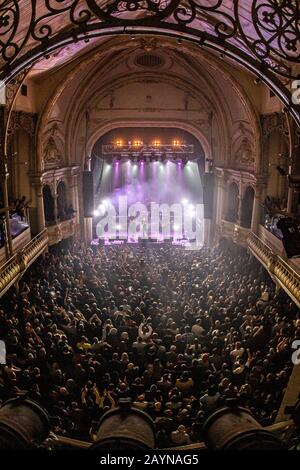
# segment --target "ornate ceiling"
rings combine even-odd
[[[81,41],[84,48],[90,38],[108,34],[147,30],[158,30],[162,32],[187,34],[201,42],[222,47],[228,52],[238,52],[258,61],[264,66],[281,75],[289,77],[293,75],[293,66],[299,63],[300,57],[299,17],[300,13],[299,0],[133,0],[128,2],[117,0],[9,0],[1,2],[0,10],[0,49],[2,69],[0,75],[3,79],[19,67],[61,45],[65,45],[75,41]]]
[[[263,80],[283,102],[300,126],[300,106],[292,102],[290,87],[292,80],[300,74],[300,36],[299,32],[300,0],[126,0],[4,0],[0,4],[0,80],[7,82],[32,65],[48,71],[92,50],[114,36],[163,35],[176,38],[178,42],[191,41],[210,53],[219,54],[243,67]]]

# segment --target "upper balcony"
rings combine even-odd
[[[7,225],[5,217],[5,209],[0,209],[0,266],[9,259],[12,255],[16,253],[29,243],[31,239],[31,231],[29,219],[29,210],[25,209],[24,217],[21,217],[11,210],[10,209],[9,228]],[[8,229],[11,236],[11,248],[9,251],[8,236]]]
[[[300,307],[300,259],[295,259],[289,260],[287,259],[283,245],[280,239],[260,225],[258,231],[258,235],[251,233],[248,239],[248,246],[250,250],[269,272],[273,279],[279,286],[283,288],[296,304]]]
[[[258,260],[268,271],[275,283],[282,288],[300,308],[300,258],[296,258],[288,259],[281,239],[265,227],[259,224],[256,235],[249,228],[241,227],[238,223],[221,220],[221,224],[217,226],[218,236],[229,239],[242,246],[249,248],[252,253]]]

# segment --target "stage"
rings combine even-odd
[[[198,250],[202,249],[204,245],[202,243],[201,245],[194,240],[182,239],[153,239],[143,239],[141,238],[137,239],[133,239],[130,238],[126,239],[94,239],[91,243],[91,247],[108,246],[121,246],[125,245],[135,247],[133,246],[156,247],[171,246],[175,248],[183,248],[186,250]]]

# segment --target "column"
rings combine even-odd
[[[216,219],[216,224],[220,224],[223,218],[224,214],[225,191],[225,179],[224,175],[218,177],[217,182],[217,198]]]
[[[93,238],[92,225],[92,221],[94,220],[90,217],[88,218],[84,218],[84,237],[85,245],[88,246],[89,246]]]
[[[37,225],[38,231],[39,233],[45,229],[45,217],[44,210],[43,191],[43,187],[41,181],[36,187],[37,207]]]
[[[58,207],[57,202],[58,196],[56,192],[56,182],[55,185],[55,193],[53,197],[54,203],[54,216],[55,222],[57,225],[58,221]]]
[[[260,223],[261,207],[261,200],[262,194],[264,187],[258,184],[255,187],[255,193],[254,197],[252,213],[251,230],[253,232],[256,234],[258,232],[258,228]]]
[[[241,226],[242,210],[242,200],[243,200],[241,192],[240,191],[238,198],[238,214],[236,224],[239,226]]]
[[[3,161],[1,165],[1,176],[3,191],[3,202],[5,211],[6,229],[6,251],[7,259],[9,259],[13,254],[13,248],[11,232],[9,212],[9,208],[8,187],[8,179],[9,175],[7,169],[7,164]]]
[[[36,217],[35,230],[39,233],[44,230],[46,225],[45,222],[44,208],[43,191],[43,185],[40,177],[34,177],[32,181],[32,185],[35,189],[36,201]]]
[[[69,177],[69,188],[70,194],[69,192],[70,199],[68,202],[72,205],[73,209],[77,211],[75,215],[77,223],[79,219],[79,213],[78,194],[78,183],[77,181],[78,177],[77,175],[73,175]]]

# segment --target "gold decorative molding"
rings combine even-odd
[[[78,225],[75,218],[69,220],[63,221],[57,224],[47,227],[47,231],[49,239],[49,244],[50,246],[58,243],[63,240],[71,237],[76,235],[78,230]]]
[[[247,246],[247,241],[250,231],[250,229],[245,228],[237,224],[223,220],[222,220],[220,226],[219,224],[218,237],[222,238],[221,237],[232,240],[233,242],[245,247]]]
[[[300,306],[300,275],[279,256],[272,251],[272,249],[253,233],[250,233],[248,240],[248,246],[250,250],[254,255],[264,266],[268,270],[272,277],[287,293],[298,306]]]
[[[22,250],[17,253],[4,264],[0,268],[0,297],[13,285],[36,258],[47,248],[48,244],[48,235],[46,229],[29,242]]]

